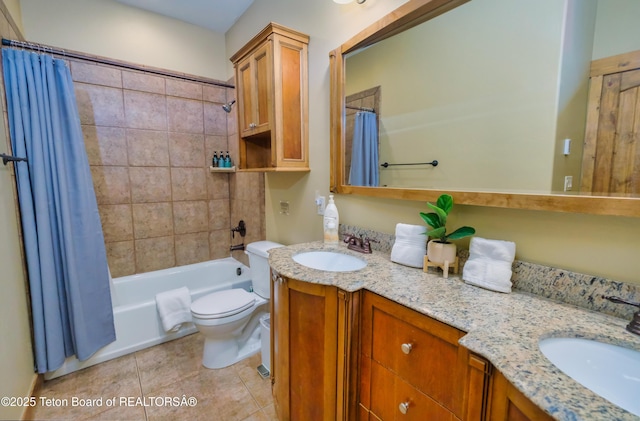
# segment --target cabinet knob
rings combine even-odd
[[[256,124],[254,123],[250,123],[249,126],[249,128],[254,129],[252,128],[256,128]]]
[[[407,401],[408,402],[403,402],[399,404],[398,408],[401,413],[403,414],[407,414],[409,407],[409,402]]]
[[[408,355],[411,352],[412,348],[412,344],[410,343],[405,343],[401,345],[401,349],[403,353]]]

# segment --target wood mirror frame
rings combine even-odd
[[[333,193],[344,194],[354,194],[373,197],[422,201],[436,201],[440,194],[448,193],[453,195],[457,204],[522,209],[578,213],[640,217],[640,198],[552,194],[532,194],[447,190],[414,189],[404,188],[352,186],[344,184],[345,130],[345,57],[349,54],[434,18],[471,0],[409,0],[409,1],[366,28],[330,53],[330,146],[330,189]]]

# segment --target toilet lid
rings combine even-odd
[[[192,303],[191,310],[194,315],[201,318],[220,318],[230,316],[252,307],[255,301],[255,296],[243,289],[238,288],[236,289],[225,290],[212,293],[198,299]]]

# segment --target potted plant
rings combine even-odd
[[[433,262],[437,264],[442,264],[446,261],[454,263],[456,255],[456,246],[448,240],[460,239],[475,234],[475,229],[468,226],[463,226],[448,234],[446,228],[447,217],[453,207],[453,199],[451,195],[447,194],[442,194],[438,199],[436,205],[429,203],[426,204],[433,212],[428,213],[420,212],[420,215],[427,225],[433,228],[425,234],[433,239],[427,243],[427,254],[429,261]]]

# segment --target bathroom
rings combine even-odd
[[[331,1],[299,2],[256,0],[224,36],[163,18],[152,18],[146,13],[115,2],[101,0],[81,1],[11,1],[5,0],[0,28],[3,37],[17,40],[16,31],[7,21],[7,12],[19,28],[23,25],[28,40],[69,49],[221,80],[228,80],[233,71],[227,58],[271,20],[309,34],[311,38],[309,53],[309,121],[310,173],[236,174],[232,176],[205,173],[207,188],[197,193],[189,210],[220,208],[227,209],[212,219],[199,213],[199,219],[186,217],[187,223],[200,225],[182,232],[156,234],[175,246],[173,251],[162,248],[153,251],[143,270],[159,269],[164,265],[180,265],[202,259],[226,257],[232,241],[226,226],[235,226],[240,219],[247,221],[248,231],[244,243],[266,238],[287,245],[322,239],[322,218],[315,213],[314,199],[317,189],[325,196],[329,189],[330,136],[329,113],[329,52],[373,22],[404,3],[399,0],[388,1],[368,0],[363,4],[337,5]],[[486,237],[515,241],[518,246],[518,259],[635,284],[639,284],[637,256],[640,218],[473,206],[456,206],[450,220],[473,226]],[[2,171],[2,255],[4,289],[0,303],[3,317],[14,322],[0,327],[3,340],[0,347],[3,395],[16,396],[28,394],[33,380],[29,326],[24,288],[24,273],[14,205],[12,178],[7,166]],[[420,223],[419,212],[425,210],[422,202],[339,194],[336,198],[342,223],[391,234],[397,222]],[[112,253],[121,258],[111,269],[119,276],[134,273],[138,270],[132,263],[133,235],[146,227],[133,225],[128,227],[115,226],[107,233]],[[206,151],[228,148],[234,154],[235,125],[230,121],[226,130],[217,125],[210,134],[216,146],[202,143]],[[113,203],[105,196],[104,206],[109,207],[115,221],[120,221],[117,212],[136,203]],[[281,202],[288,202],[288,213],[281,210]],[[130,40],[140,40],[149,44],[137,44]],[[219,183],[208,184],[215,177]],[[158,164],[153,167],[171,168]]]

